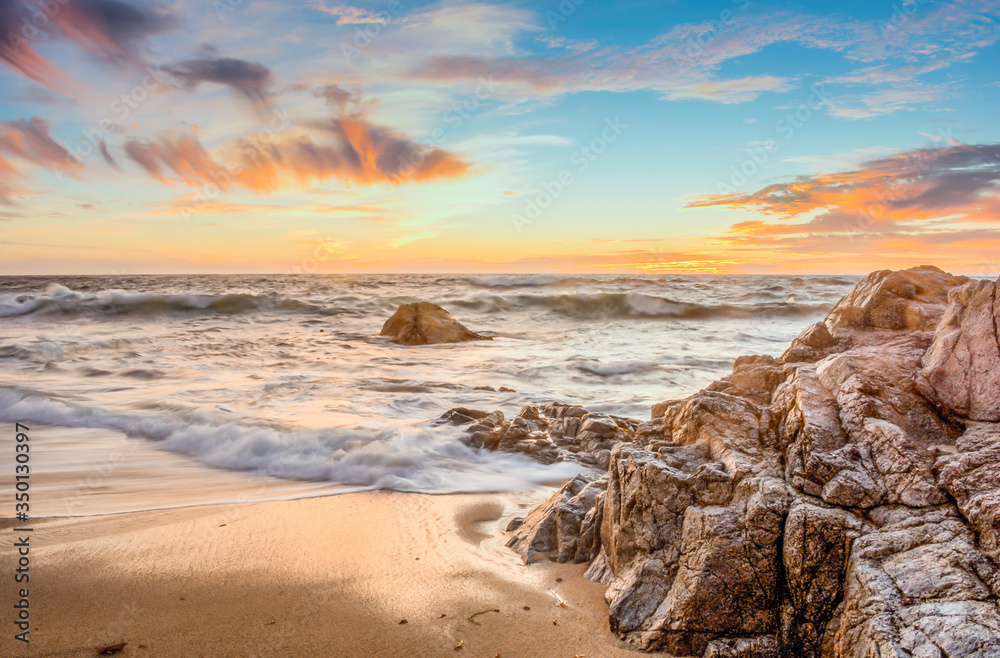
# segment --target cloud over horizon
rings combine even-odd
[[[914,149],[862,162],[857,168],[799,177],[790,182],[769,185],[751,193],[709,194],[687,203],[685,208],[707,208],[716,207],[743,210],[788,220],[809,216],[806,222],[749,220],[732,225],[729,234],[717,239],[733,244],[794,248],[797,241],[804,245],[816,241],[841,242],[845,236],[851,240],[863,235],[902,238],[927,244],[939,244],[998,235],[998,229],[961,228],[963,224],[1000,224],[1000,143],[971,145],[962,144]]]

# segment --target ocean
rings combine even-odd
[[[651,404],[688,395],[730,371],[733,358],[746,354],[780,354],[803,328],[819,320],[859,279],[845,276],[567,275],[272,275],[0,277],[0,421],[10,427],[0,438],[1,462],[13,464],[14,423],[31,426],[33,498],[47,515],[93,514],[194,504],[296,497],[372,488],[437,493],[522,490],[563,481],[582,469],[575,464],[540,465],[520,455],[476,451],[463,444],[459,429],[432,421],[457,405],[515,414],[520,407],[556,401],[580,404],[590,409],[646,420]],[[404,348],[378,336],[382,325],[400,304],[423,300],[440,304],[471,329],[495,340]]]

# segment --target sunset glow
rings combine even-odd
[[[931,262],[956,272],[991,274],[1000,251],[999,2],[873,3],[815,6],[729,1],[706,4],[575,2],[553,3],[433,3],[230,2],[69,0],[47,3],[19,0],[0,8],[0,29],[13,36],[0,45],[4,115],[0,119],[0,266],[3,273],[456,271],[461,272],[860,272]]]

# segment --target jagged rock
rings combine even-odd
[[[996,606],[997,586],[997,568],[975,549],[973,536],[950,506],[923,509],[887,508],[872,518],[881,527],[856,539],[853,544],[846,574],[844,598],[837,617],[827,630],[822,656],[1000,656],[1000,616]]]
[[[969,278],[953,276],[933,266],[922,266],[898,271],[884,270],[871,273],[840,301],[831,311],[824,321],[833,337],[855,330],[879,330],[900,331],[905,330],[930,331],[934,329],[943,314],[949,291],[957,286],[967,282]]]
[[[544,463],[570,459],[605,469],[609,466],[611,448],[618,443],[631,440],[639,421],[589,411],[580,406],[551,403],[543,407],[524,406],[511,421],[506,421],[501,411],[489,413],[465,408],[455,408],[442,415],[440,421],[461,425],[469,423],[465,443],[477,448],[525,453]]]
[[[440,420],[446,421],[458,425],[471,423],[477,420],[482,420],[490,414],[484,411],[460,407],[449,410],[441,416]]]
[[[775,636],[764,635],[751,638],[746,638],[715,640],[708,643],[704,658],[776,658],[781,655],[778,640]]]
[[[754,478],[741,481],[731,506],[687,507],[683,522],[678,572],[664,601],[643,625],[642,646],[649,648],[662,648],[677,655],[703,655],[712,636],[741,636],[773,633],[778,630],[780,598],[779,576],[781,557],[778,543],[790,501],[783,481],[773,478]]]
[[[924,357],[924,366],[917,378],[918,383],[929,398],[935,401],[948,412],[962,418],[979,421],[1000,421],[1000,338],[997,333],[1000,322],[1000,285],[986,281],[974,281],[951,291],[947,310],[935,335],[934,341]]]
[[[946,452],[937,459],[935,466],[940,475],[940,483],[955,500],[961,513],[977,533],[980,547],[996,564],[1000,565],[1000,428],[997,424],[975,423],[957,441],[953,452]]]
[[[723,392],[750,399],[757,403],[765,406],[770,403],[770,394],[784,378],[782,364],[771,356],[744,356],[737,358],[734,364],[732,373],[721,380],[710,385],[706,390],[714,392]]]
[[[844,510],[827,508],[800,500],[791,508],[785,523],[782,558],[788,595],[782,610],[782,645],[790,656],[817,656],[825,624],[832,616],[842,596],[842,580],[852,542],[861,534],[864,523],[862,519]]]
[[[786,363],[803,362],[815,362],[830,352],[832,348],[836,346],[838,342],[832,335],[824,322],[818,322],[805,329],[793,342],[782,356],[782,361]]]
[[[382,336],[391,336],[395,342],[406,346],[446,343],[452,343],[476,340],[492,340],[491,337],[479,335],[471,331],[452,317],[448,311],[437,305],[427,302],[419,302],[400,305],[395,314],[385,322],[381,331]]]
[[[523,417],[561,446],[609,446],[607,488],[586,511],[577,498],[582,488],[564,489],[539,509],[534,534],[527,524],[514,531],[565,560],[593,554],[586,576],[605,584],[610,626],[620,637],[645,649],[664,649],[677,656],[900,657],[1000,657],[1000,397],[1000,350],[996,336],[998,284],[972,282],[926,266],[898,272],[882,271],[867,276],[819,323],[803,332],[781,358],[738,358],[730,375],[687,398],[653,405],[650,420],[635,427],[579,407],[552,404]],[[562,534],[558,533],[558,509],[566,509]]]
[[[592,475],[581,474],[565,485],[545,502],[533,508],[523,522],[507,530],[514,532],[506,544],[520,555],[525,565],[534,562],[543,555],[552,554],[552,560],[559,562],[588,562],[596,556],[596,528],[600,522],[598,504],[607,486],[607,477],[598,478]]]

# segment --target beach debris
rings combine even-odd
[[[558,576],[555,580],[556,584],[557,583],[563,582],[563,578],[559,577]]]
[[[495,608],[493,609],[488,609],[477,612],[467,617],[469,621],[477,625],[481,625],[480,622],[476,621],[474,617],[491,612],[499,613],[501,611]]]
[[[272,625],[276,623],[276,621],[274,620],[272,620],[267,622],[263,625]]]
[[[448,311],[438,305],[427,302],[401,304],[395,314],[386,321],[381,331],[381,335],[390,336],[399,344],[408,346],[460,342],[476,340],[492,340],[492,338],[474,333],[452,317]]]
[[[228,525],[224,523],[222,524],[221,524],[217,527],[225,527]]]
[[[448,616],[444,613],[443,613],[437,618],[440,619],[447,617]]]
[[[527,611],[527,610],[531,610],[530,606],[526,605],[525,604],[522,608]]]
[[[96,650],[96,655],[112,655],[117,654],[124,650],[128,643],[123,642],[121,643],[98,648]]]
[[[406,619],[402,619],[399,621],[399,625],[403,625],[408,623],[408,620]]]
[[[464,644],[464,640],[460,640],[456,646],[454,648],[455,651],[461,650],[463,648]]]
[[[565,601],[561,601],[561,600],[557,603],[557,607],[563,607],[563,608],[567,607],[567,605]]]

